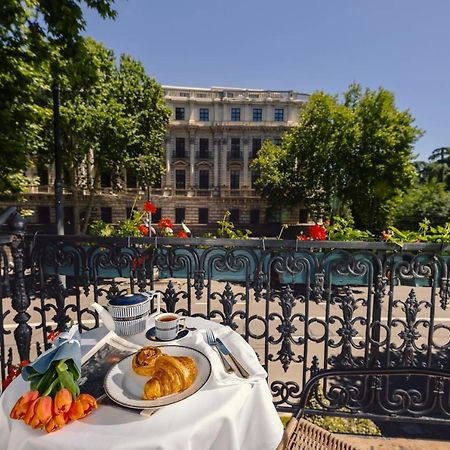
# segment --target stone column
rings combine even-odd
[[[217,194],[218,196],[220,191],[219,178],[219,149],[220,139],[215,137],[213,137],[213,171],[213,189],[214,187],[213,195],[217,196]]]
[[[221,142],[222,143],[221,150],[221,156],[220,177],[220,184],[221,188],[225,188],[226,189],[229,185],[227,177],[227,163],[228,139],[224,138]],[[221,196],[225,195],[223,194],[225,193],[221,192]]]
[[[243,140],[242,138],[243,146],[243,178],[242,187],[243,189],[247,189],[251,186],[249,176],[249,144],[250,140],[248,138],[244,138]]]
[[[249,103],[245,104],[244,105],[241,112],[242,112],[241,119],[242,121],[249,122],[253,120],[253,107],[256,105],[248,104]]]
[[[195,120],[196,109],[194,108],[194,104],[191,100],[191,102],[189,102],[189,120],[190,122],[194,122]]]
[[[171,196],[172,192],[173,183],[172,182],[171,163],[172,159],[172,144],[171,146],[172,139],[166,136],[165,141],[165,170],[166,168],[165,176],[165,180],[163,190],[163,196]]]
[[[192,135],[190,135],[189,142],[189,149],[190,169],[189,173],[190,175],[188,192],[187,195],[190,196],[194,196],[195,194],[195,137]]]
[[[274,120],[274,105],[272,104],[266,104],[266,105],[263,109],[263,121],[273,122]]]

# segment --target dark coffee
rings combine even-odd
[[[172,321],[177,319],[177,317],[175,316],[171,316],[169,317],[165,317],[158,319],[160,322],[167,322]]]

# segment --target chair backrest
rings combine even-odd
[[[411,376],[431,377],[433,378],[450,380],[450,372],[440,369],[408,367],[394,367],[392,368],[355,368],[337,369],[323,370],[311,377],[305,385],[303,389],[295,416],[299,420],[301,419],[315,386],[322,380],[333,377],[344,377],[347,379],[354,377],[371,377],[377,379],[379,387],[379,380],[381,377],[396,376],[400,376],[404,377],[405,382],[401,388],[408,394],[408,381]],[[340,400],[344,399],[350,401],[352,398],[351,394],[346,396],[341,396]],[[350,405],[340,402],[339,407],[345,407]]]

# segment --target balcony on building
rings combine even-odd
[[[189,151],[185,150],[184,151],[180,151],[174,150],[172,153],[172,158],[176,160],[182,160],[189,159]]]
[[[197,151],[196,154],[196,159],[199,160],[211,160],[213,156],[211,152],[209,151]]]
[[[242,161],[243,159],[243,155],[242,151],[229,151],[227,154],[227,159],[229,162],[234,161]]]

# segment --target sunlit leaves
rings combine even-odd
[[[351,209],[357,226],[378,232],[388,224],[395,206],[395,198],[411,186],[415,175],[415,170],[412,161],[412,146],[422,131],[413,126],[413,119],[409,112],[397,110],[392,93],[381,88],[375,91],[367,90],[363,91],[359,85],[352,85],[345,94],[342,103],[337,97],[321,92],[313,93],[300,113],[298,126],[285,136],[281,148],[268,143],[260,150],[253,166],[261,175],[258,183],[263,193],[274,201],[287,206],[304,203],[316,217],[342,214],[343,208],[347,206]]]

